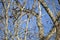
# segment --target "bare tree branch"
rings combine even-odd
[[[39,1],[43,7],[44,7],[48,14],[51,18],[53,22],[53,24],[56,20],[56,19],[53,14],[51,10],[49,9],[45,1],[43,0],[39,0]]]
[[[6,21],[5,30],[6,36],[6,40],[8,40],[8,36],[7,38],[8,34],[8,12],[10,5],[10,1],[8,1],[8,7],[6,9]]]
[[[49,40],[53,35],[55,32],[56,34],[56,27],[53,27],[52,30],[51,29],[49,33],[45,38],[45,40]]]

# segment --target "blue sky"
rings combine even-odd
[[[48,15],[44,8],[41,6],[41,11],[43,16],[44,15],[42,18],[42,23],[44,28],[44,36],[48,35],[49,30],[51,30],[52,26],[53,26],[53,23],[49,16]],[[31,33],[32,32],[34,34],[34,31],[35,33],[38,33],[38,28],[36,23],[36,17],[34,16],[30,19],[30,22],[29,21],[28,27]],[[55,16],[58,10],[59,11],[60,8],[59,7],[60,7],[60,5],[58,4],[57,0],[54,0],[55,7],[56,11],[54,9],[53,5],[52,5],[53,1],[52,0],[45,0],[47,3],[48,6],[54,14]],[[13,27],[14,28],[14,25],[12,23],[13,18],[11,19],[11,18],[9,18],[9,25],[8,28],[12,32],[12,35],[14,33]],[[33,5],[34,2],[33,2],[33,0],[29,0],[27,1],[26,7],[25,7],[26,9],[32,9],[32,7],[31,7]],[[25,29],[26,26],[26,23],[23,23],[22,25],[19,25],[19,26],[22,26],[23,29]],[[24,20],[27,19],[27,15],[25,15],[21,18],[21,20]],[[0,15],[1,15],[1,13],[2,13],[3,16],[3,13],[1,12],[2,10],[1,8],[2,8],[2,4],[0,3]],[[35,11],[38,13],[38,5],[36,5]],[[0,30],[0,33],[1,33],[0,38],[1,38],[1,36],[3,36],[3,31],[2,30]],[[23,4],[23,0],[19,0],[19,2],[21,2],[21,4]],[[38,40],[38,39],[35,39],[36,37],[33,37],[32,40]],[[8,14],[11,15],[12,14],[10,10]],[[21,29],[22,31],[20,31],[24,33],[24,30]],[[1,23],[0,23],[0,27],[4,25],[1,25]],[[30,28],[32,28],[31,30]],[[12,6],[11,7],[12,8]],[[37,3],[37,2],[36,2]],[[57,6],[58,5],[58,6]],[[45,14],[45,15],[44,14]]]

